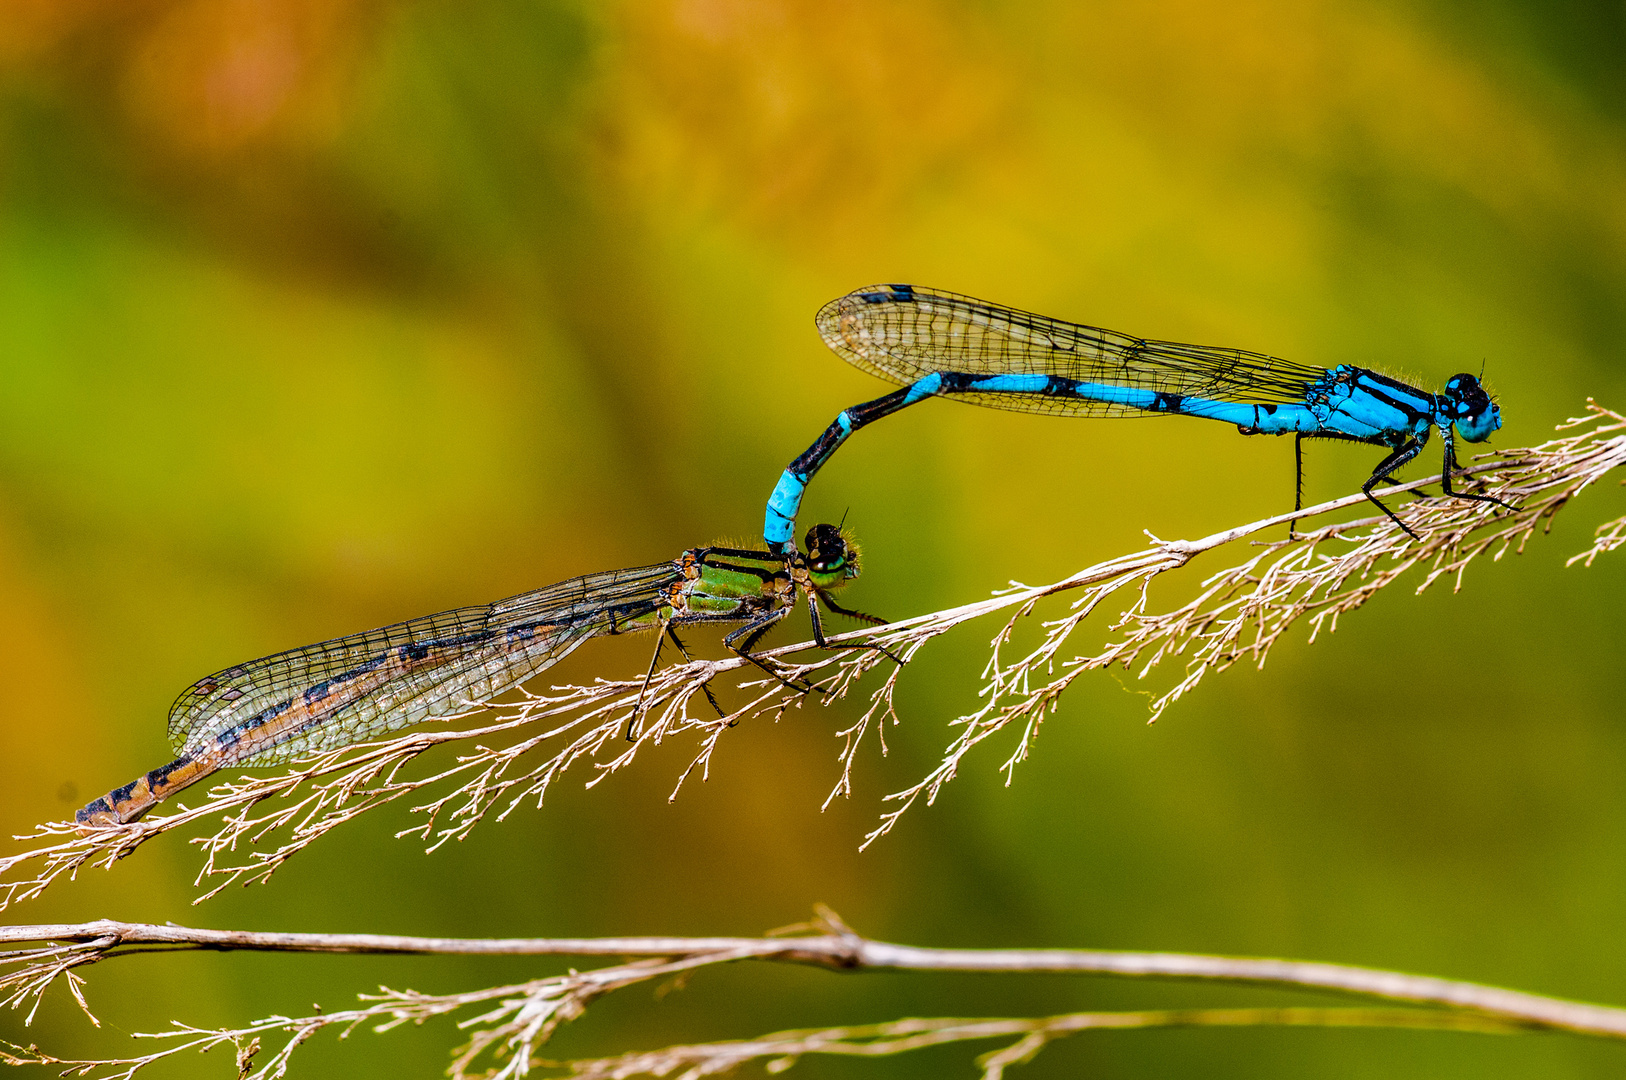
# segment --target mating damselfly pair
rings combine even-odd
[[[335,749],[488,701],[557,662],[591,637],[649,630],[661,633],[626,729],[631,738],[665,637],[685,652],[674,628],[708,622],[741,622],[723,641],[729,648],[784,681],[752,648],[805,594],[817,643],[824,646],[819,607],[874,623],[883,621],[837,605],[828,594],[859,574],[857,551],[837,526],[818,525],[808,532],[805,556],[792,543],[796,515],[810,479],[855,430],[917,402],[936,396],[1022,412],[1082,416],[1190,415],[1235,424],[1243,434],[1295,435],[1295,511],[1301,506],[1303,439],[1320,438],[1371,444],[1389,449],[1361,489],[1401,530],[1416,535],[1372,490],[1420,453],[1437,426],[1445,448],[1440,483],[1447,496],[1510,508],[1495,497],[1453,490],[1456,436],[1480,443],[1501,426],[1500,410],[1471,373],[1452,376],[1438,395],[1350,364],[1324,369],[1242,350],[1144,339],[913,285],[881,285],[855,291],[823,307],[815,320],[825,342],[848,362],[905,389],[845,410],[783,473],[766,507],[763,551],[724,547],[692,548],[671,562],[581,577],[481,607],[462,608],[282,653],[226,669],[191,686],[171,708],[170,733],[177,760],[85,806],[76,817],[84,827],[128,823],[173,793],[228,766],[278,764],[309,753]]]

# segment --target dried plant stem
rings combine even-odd
[[[1434,1007],[1430,1009],[1230,1009],[1086,1013],[1036,1019],[966,1018],[913,1019],[866,1026],[782,1032],[753,1040],[698,1044],[572,1063],[573,1076],[667,1075],[680,1066],[708,1076],[754,1058],[787,1059],[810,1053],[877,1055],[951,1042],[1019,1035],[1018,1041],[982,1061],[985,1074],[1029,1057],[1053,1038],[1093,1029],[1187,1025],[1283,1025],[1414,1027],[1495,1033],[1551,1029],[1626,1040],[1626,1010],[1465,982],[1348,965],[1196,954],[1063,950],[962,950],[903,945],[864,938],[822,907],[816,919],[795,936],[752,938],[623,937],[590,939],[454,939],[377,935],[226,931],[103,920],[80,924],[0,927],[0,944],[58,943],[4,954],[0,989],[13,1007],[38,999],[68,965],[84,966],[125,953],[181,950],[640,958],[605,967],[460,994],[430,995],[385,989],[356,1009],[295,1018],[276,1016],[237,1029],[207,1030],[183,1025],[149,1037],[171,1040],[162,1050],[141,1057],[93,1062],[54,1058],[36,1051],[13,1051],[10,1062],[69,1066],[106,1077],[124,1077],[178,1052],[231,1044],[243,1060],[257,1052],[259,1037],[275,1034],[287,1039],[255,1075],[279,1076],[298,1045],[325,1028],[347,1032],[368,1023],[380,1031],[477,1006],[488,1011],[461,1022],[472,1040],[456,1057],[453,1074],[458,1077],[492,1055],[508,1060],[490,1076],[520,1075],[559,1024],[578,1017],[595,999],[622,987],[683,975],[711,966],[752,960],[812,965],[843,971],[1059,973],[1240,983],[1343,993]]]
[[[1480,1011],[1550,1028],[1626,1038],[1626,1009],[1592,1005],[1471,983],[1340,964],[1179,953],[1058,949],[1038,950],[948,949],[902,945],[862,937],[821,907],[820,934],[760,937],[651,937],[470,939],[368,934],[288,933],[222,930],[100,920],[87,923],[0,927],[0,944],[53,941],[71,943],[82,963],[92,963],[138,947],[167,946],[215,951],[445,955],[596,957],[709,957],[711,963],[751,959],[808,964],[843,970],[990,973],[1049,973],[1253,983],[1332,991]],[[37,961],[0,980],[0,988],[8,989],[26,972],[31,980],[45,973]],[[0,964],[20,962],[21,953],[0,957]]]

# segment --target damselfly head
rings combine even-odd
[[[814,525],[807,533],[804,540],[806,565],[813,575],[835,579],[822,587],[833,587],[859,575],[859,551],[853,539],[838,526],[826,523]]]
[[[1478,378],[1471,374],[1461,373],[1449,378],[1441,397],[1445,400],[1447,415],[1459,434],[1468,442],[1482,442],[1501,426],[1500,409],[1483,388]]]

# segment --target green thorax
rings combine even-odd
[[[691,549],[678,560],[683,576],[673,599],[695,614],[746,615],[793,603],[799,585],[821,592],[840,588],[858,576],[860,569],[858,550],[851,538],[832,525],[820,524],[809,530],[806,539],[807,556],[790,566],[780,557],[763,551],[719,546]]]

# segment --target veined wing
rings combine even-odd
[[[903,386],[932,373],[1057,375],[1074,380],[1234,402],[1291,404],[1303,401],[1311,383],[1324,376],[1326,370],[1248,351],[1137,338],[1111,330],[1059,320],[939,290],[907,285],[879,285],[855,291],[824,306],[815,321],[825,343],[855,367]],[[1017,411],[1098,416],[1149,415],[1131,406],[1064,396],[985,392],[953,394],[954,399]]]
[[[258,766],[285,762],[306,753],[345,746],[489,699],[554,663],[596,634],[650,628],[667,600],[667,587],[683,578],[677,562],[580,576],[488,605],[456,609],[260,658],[213,674],[184,691],[171,708],[168,732],[178,757],[193,753],[211,744],[236,748],[233,763]]]

